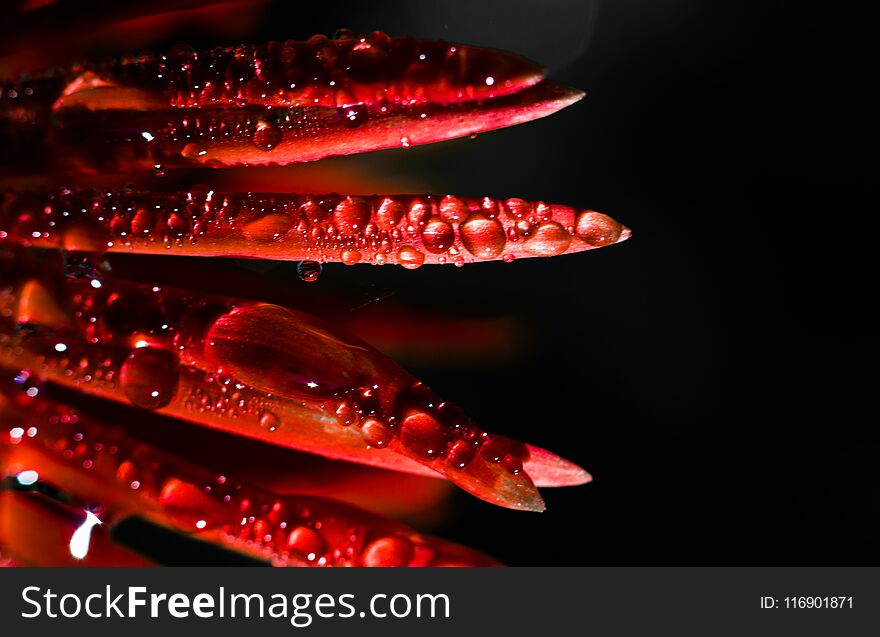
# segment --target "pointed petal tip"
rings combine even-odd
[[[533,446],[527,445],[531,457],[523,466],[537,487],[549,487],[578,486],[589,483],[592,479],[591,474],[578,465],[542,448]]]

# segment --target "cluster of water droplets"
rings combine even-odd
[[[432,262],[462,265],[468,260],[514,259],[514,252],[543,257],[565,253],[575,239],[593,248],[617,242],[624,227],[602,213],[518,199],[462,198],[451,196],[359,196],[246,193],[219,193],[205,186],[197,186],[184,193],[144,193],[133,190],[103,191],[62,189],[37,198],[13,201],[0,219],[4,232],[24,243],[49,243],[73,252],[98,252],[120,246],[163,245],[167,248],[193,246],[205,235],[229,244],[230,250],[249,245],[253,253],[285,257],[285,248],[307,257],[300,269],[302,280],[311,281],[319,270],[312,262],[338,260],[349,265],[365,262],[377,264],[397,263],[409,269],[420,267],[429,257]]]
[[[305,41],[277,41],[264,44],[217,47],[201,52],[183,44],[163,55],[134,57],[120,67],[121,78],[139,80],[151,72],[175,107],[236,106],[255,104],[288,107],[322,106],[343,108],[355,105],[397,104],[410,105],[431,101],[444,102],[494,96],[520,88],[518,82],[537,70],[529,63],[510,55],[443,43],[421,41],[410,38],[393,39],[381,31],[359,37],[347,29],[341,29],[330,39],[323,35],[315,35]],[[149,70],[129,69],[132,64]],[[344,115],[356,119],[358,115]]]
[[[22,427],[14,427],[5,433],[12,445],[23,444],[38,445],[47,453],[107,481],[108,488],[114,484],[124,492],[136,493],[138,499],[123,498],[122,510],[136,505],[139,513],[151,516],[160,515],[162,522],[193,534],[219,532],[225,542],[278,564],[299,563],[317,566],[361,565],[368,566],[407,566],[415,561],[423,565],[430,564],[435,552],[397,525],[367,513],[317,498],[281,497],[250,487],[222,474],[215,474],[180,461],[129,437],[122,429],[104,426],[80,415],[73,409],[47,404]],[[36,383],[34,373],[26,369],[16,373],[14,381],[30,399],[36,400],[37,393],[26,391]]]

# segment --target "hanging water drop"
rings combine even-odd
[[[318,262],[309,260],[298,263],[297,268],[297,274],[302,281],[309,283],[317,281],[322,271],[322,265]]]

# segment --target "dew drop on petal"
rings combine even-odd
[[[173,352],[153,347],[144,347],[133,350],[123,364],[120,371],[120,384],[124,393],[131,403],[139,407],[152,410],[167,406],[177,391],[179,376],[179,367],[177,357]]]
[[[382,448],[387,447],[393,436],[392,431],[380,420],[376,418],[366,418],[361,425],[361,431],[368,446],[376,448]]]
[[[447,251],[452,245],[454,241],[454,232],[450,224],[438,217],[432,217],[420,231],[425,249],[435,254],[441,254]]]
[[[360,251],[356,249],[347,249],[342,251],[341,258],[343,264],[348,265],[355,265],[360,261],[362,256]]]
[[[279,418],[273,413],[269,411],[264,411],[261,415],[259,422],[261,428],[269,432],[275,432],[281,425]]]
[[[300,526],[293,529],[288,536],[287,544],[289,549],[311,561],[326,551],[326,543],[320,534],[313,529],[304,526]]]
[[[431,416],[422,412],[416,412],[405,417],[401,425],[400,442],[405,449],[422,460],[430,460],[439,456],[445,449],[451,438],[451,432],[443,425]]]
[[[547,221],[540,224],[528,238],[524,244],[524,249],[528,252],[536,256],[547,257],[559,255],[565,252],[569,247],[571,243],[571,235],[559,224],[553,221]]]
[[[399,567],[408,565],[414,556],[414,548],[411,542],[401,537],[385,537],[370,543],[364,551],[362,559],[365,567]]]
[[[506,237],[503,227],[498,221],[479,214],[472,214],[460,226],[459,230],[462,242],[467,250],[476,257],[480,259],[494,259],[502,253],[506,243]]]
[[[264,122],[259,122],[253,136],[253,143],[259,149],[265,151],[270,151],[280,144],[283,138],[282,131],[276,126],[272,124]]]
[[[578,238],[590,245],[597,247],[602,247],[615,243],[621,236],[623,229],[621,224],[604,214],[592,211],[584,211],[577,218],[575,231]]]
[[[419,267],[424,263],[425,257],[424,253],[421,252],[411,246],[403,246],[398,251],[397,255],[398,263],[405,268],[410,269],[415,269]]]

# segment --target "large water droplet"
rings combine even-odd
[[[210,528],[222,521],[223,515],[222,505],[204,492],[205,491],[194,484],[173,477],[163,485],[159,498],[159,504],[169,517],[182,529],[193,532]]]
[[[371,567],[397,567],[408,566],[414,555],[414,548],[411,542],[401,537],[386,537],[375,541],[368,545],[364,551],[362,559],[364,566]]]
[[[450,224],[438,217],[432,217],[426,224],[421,231],[422,238],[425,249],[436,254],[441,254],[447,251],[452,245],[454,241],[454,231]]]
[[[304,526],[300,526],[293,529],[289,534],[287,543],[289,549],[309,561],[313,561],[318,557],[324,554],[326,550],[326,543],[319,533],[313,529]]]
[[[596,247],[602,247],[615,243],[621,235],[623,228],[621,224],[604,214],[592,211],[584,211],[578,217],[576,223],[576,234],[583,242]]]
[[[431,416],[422,412],[416,412],[405,417],[401,425],[400,441],[404,448],[421,459],[428,460],[434,459],[442,453],[452,438],[451,433],[447,428]]]
[[[479,447],[469,440],[459,440],[454,443],[450,449],[446,460],[449,465],[457,469],[463,469],[476,457]]]
[[[528,238],[524,244],[524,249],[528,252],[536,256],[545,257],[555,256],[564,253],[569,247],[571,243],[571,235],[558,223],[551,221],[547,221],[540,224]]]
[[[387,425],[377,418],[366,418],[361,425],[361,431],[368,446],[376,448],[382,448],[387,447],[393,437],[393,432]]]
[[[451,195],[443,198],[439,206],[439,213],[441,218],[448,223],[458,223],[465,219],[469,212],[467,205],[459,199]]]
[[[398,250],[397,257],[399,264],[408,269],[415,269],[419,267],[424,263],[425,255],[421,252],[411,246],[403,246]]]
[[[302,281],[311,283],[317,281],[322,271],[322,265],[318,262],[310,260],[304,261],[297,264],[297,275]]]
[[[266,122],[260,122],[257,126],[256,130],[253,136],[253,143],[259,149],[265,151],[269,151],[273,149],[281,143],[283,139],[283,132],[276,126]]]
[[[497,220],[488,218],[480,214],[471,214],[465,222],[461,224],[459,230],[462,242],[467,250],[476,257],[480,259],[492,259],[498,257],[503,250],[506,243],[505,233],[503,227]]]
[[[133,350],[121,367],[120,374],[120,385],[127,398],[136,406],[152,410],[166,406],[173,398],[177,390],[179,378],[179,369],[177,357],[174,353],[163,349],[151,347],[144,347]]]
[[[380,205],[376,213],[376,224],[383,230],[390,230],[396,227],[403,216],[405,210],[403,204],[390,198],[385,198]]]
[[[333,214],[334,220],[341,235],[351,235],[363,230],[364,226],[370,221],[370,203],[368,199],[357,197],[345,197],[336,207]]]
[[[261,304],[241,307],[218,318],[208,330],[204,345],[206,358],[244,383],[261,390],[299,399],[329,398],[344,389],[373,384],[373,379],[401,373],[382,357],[366,346],[338,333],[327,324],[314,317],[274,305]]]

